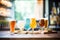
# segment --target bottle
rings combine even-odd
[[[52,9],[53,15],[56,15],[56,9],[55,2],[53,2],[53,6]]]
[[[57,14],[60,14],[60,3],[58,3],[57,12]]]
[[[56,16],[57,12],[55,4],[55,2],[53,2],[53,6],[51,12],[50,19],[50,23],[51,25],[55,25],[56,23]]]
[[[60,28],[60,2],[58,3],[57,12],[57,27]]]
[[[54,19],[53,12],[51,10],[50,20],[50,24],[53,25],[54,23]]]
[[[50,24],[53,25],[54,23],[54,13],[56,13],[55,10],[55,3],[53,3],[53,6],[51,11],[50,20]]]

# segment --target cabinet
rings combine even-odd
[[[60,1],[58,0],[50,0],[48,1],[49,5],[49,17],[48,15],[49,19],[49,25],[53,26],[57,26],[54,28],[60,28]],[[55,11],[55,15],[54,13]],[[55,8],[54,9],[54,7],[55,7]],[[59,9],[58,10],[58,8],[59,8]]]

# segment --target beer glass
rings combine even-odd
[[[43,31],[48,29],[48,19],[46,18],[42,18],[41,20],[40,18],[39,24],[42,31],[41,33],[43,33],[45,32]]]
[[[24,29],[25,21],[23,20],[21,20],[17,22],[17,27],[20,29],[21,33],[22,33]]]
[[[34,33],[34,28],[38,27],[36,26],[37,22],[36,24],[36,19],[35,18],[31,18],[30,26],[32,29],[32,33]]]
[[[39,24],[41,31],[41,33],[43,33],[45,24],[44,18],[42,18],[41,20],[40,18]]]
[[[25,26],[24,27],[27,32],[27,34],[30,29],[30,20],[31,19],[27,18],[25,24]]]
[[[46,18],[44,19],[45,23],[45,27],[44,27],[46,31],[48,28],[48,19]]]
[[[11,20],[9,21],[10,31],[12,33],[16,32],[15,31],[16,20]]]

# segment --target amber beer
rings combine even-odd
[[[44,23],[45,25],[44,20],[45,19],[41,19],[39,25],[41,26],[39,27],[44,27]]]
[[[49,27],[48,26],[48,20],[45,20],[45,28]]]
[[[15,30],[15,26],[16,22],[17,21],[14,20],[10,21],[10,31],[12,34]]]
[[[42,18],[41,20],[40,18],[39,24],[41,31],[42,34],[44,34],[43,30],[44,32],[45,21],[44,23],[44,18]]]

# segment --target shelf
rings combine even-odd
[[[6,16],[0,15],[0,17],[5,18],[12,18],[10,16]]]
[[[1,7],[8,9],[11,9],[11,7],[7,7],[6,5],[0,4],[0,8]]]

